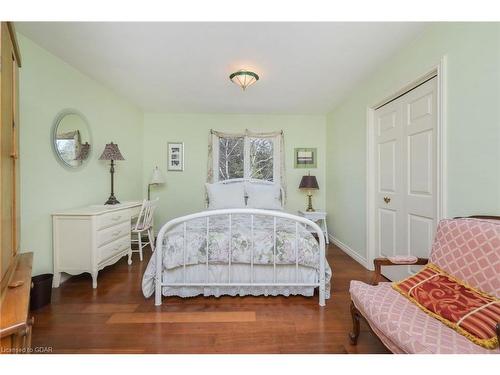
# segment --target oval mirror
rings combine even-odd
[[[54,122],[52,136],[53,147],[57,158],[65,167],[76,168],[83,165],[89,160],[92,148],[91,143],[91,138],[90,129],[87,120],[82,114],[75,110],[64,110],[58,114]]]

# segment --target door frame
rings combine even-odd
[[[434,76],[437,78],[437,118],[436,131],[437,155],[436,153],[437,179],[436,204],[437,222],[447,216],[447,187],[446,132],[446,93],[447,59],[444,55],[437,64],[420,76],[402,87],[393,91],[393,93],[382,98],[367,108],[367,137],[366,141],[367,153],[366,160],[367,164],[366,181],[367,185],[366,194],[366,210],[367,268],[373,271],[373,261],[375,257],[375,201],[374,197],[375,193],[375,164],[376,160],[375,155],[375,110],[411,90]]]

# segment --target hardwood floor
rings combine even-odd
[[[128,266],[125,257],[116,264],[99,272],[98,289],[92,289],[90,275],[83,275],[72,278],[53,291],[52,303],[34,312],[33,347],[51,347],[54,353],[387,353],[388,351],[363,321],[358,346],[351,346],[348,339],[351,323],[348,288],[351,278],[369,282],[372,274],[336,247],[330,244],[328,260],[333,270],[332,295],[325,308],[319,308],[317,296],[310,298],[300,296],[288,297],[200,297],[185,299],[173,297],[164,298],[163,306],[156,307],[152,298],[145,300],[141,290],[141,280],[151,252],[146,248],[147,255],[142,264],[135,253],[132,266]]]

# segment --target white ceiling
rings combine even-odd
[[[17,30],[71,65],[128,99],[147,112],[250,113],[303,113],[326,114],[356,84],[399,48],[420,33],[427,24],[421,23],[121,23],[92,23],[22,22],[16,24]],[[260,75],[261,80],[244,92],[229,80],[229,74],[241,68],[253,70]]]

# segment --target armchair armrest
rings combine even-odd
[[[406,258],[406,259],[394,257],[395,258],[378,258],[374,259],[374,263],[375,273],[372,281],[372,285],[378,285],[381,277],[381,266],[402,265],[426,265],[428,262],[428,258],[412,258],[414,259]]]

